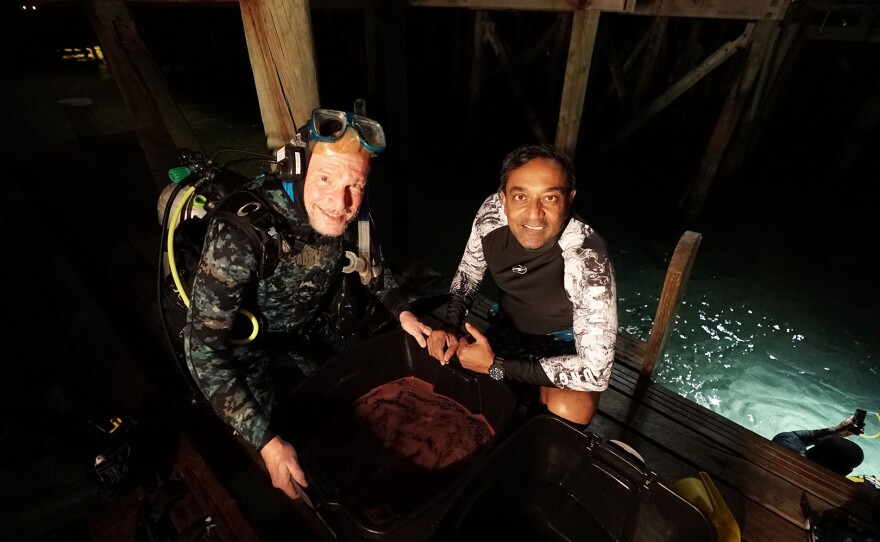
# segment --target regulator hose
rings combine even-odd
[[[168,261],[172,278],[183,303],[188,309],[190,306],[190,300],[186,293],[178,273],[175,259],[173,242],[174,238],[174,233],[183,210],[196,189],[196,186],[189,186],[174,209],[169,222],[166,243]],[[244,345],[253,341],[257,336],[259,332],[259,322],[255,315],[249,310],[242,308],[239,313],[250,321],[252,329],[251,333],[247,337],[240,339],[228,339],[232,344],[239,345]]]
[[[880,437],[880,430],[878,430],[878,432],[872,435],[858,435],[862,438],[871,439],[878,438],[879,435]],[[871,414],[874,414],[877,418],[879,423],[880,421],[880,412],[875,412]]]

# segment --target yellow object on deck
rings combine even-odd
[[[713,482],[706,472],[699,472],[700,479],[690,477],[684,478],[676,482],[672,487],[674,491],[693,504],[705,514],[712,522],[716,529],[718,542],[741,542],[741,535],[739,526]]]

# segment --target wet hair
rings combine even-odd
[[[536,158],[543,158],[551,160],[560,165],[563,171],[567,193],[575,189],[576,179],[573,165],[567,154],[556,146],[548,144],[528,144],[519,147],[510,152],[503,160],[500,175],[500,191],[504,193],[510,173]]]
[[[859,445],[843,437],[835,435],[830,435],[818,439],[815,445],[806,451],[806,457],[842,475],[849,475],[854,468],[861,464],[864,458],[864,453]]]

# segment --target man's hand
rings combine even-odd
[[[400,315],[399,320],[401,327],[416,340],[420,347],[425,348],[426,346],[426,340],[432,333],[432,329],[420,321],[416,315],[409,311],[403,311]]]
[[[854,415],[851,415],[839,424],[831,429],[832,434],[845,437],[852,435],[857,435],[863,433],[863,429],[856,426],[854,422]]]
[[[488,374],[488,370],[494,359],[494,353],[486,337],[474,326],[465,322],[466,331],[473,337],[474,341],[469,343],[467,340],[460,341],[456,353],[461,364],[465,368],[479,373]]]
[[[259,451],[262,457],[269,473],[274,487],[281,489],[291,499],[300,498],[293,484],[293,479],[302,487],[308,487],[305,475],[298,462],[298,457],[294,447],[276,435]]]
[[[432,331],[427,341],[427,345],[428,353],[444,365],[448,363],[451,358],[455,354],[459,344],[459,338],[453,333],[442,329]]]

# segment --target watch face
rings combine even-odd
[[[494,364],[489,367],[488,373],[491,378],[495,380],[502,380],[504,377],[504,370],[502,365]]]

